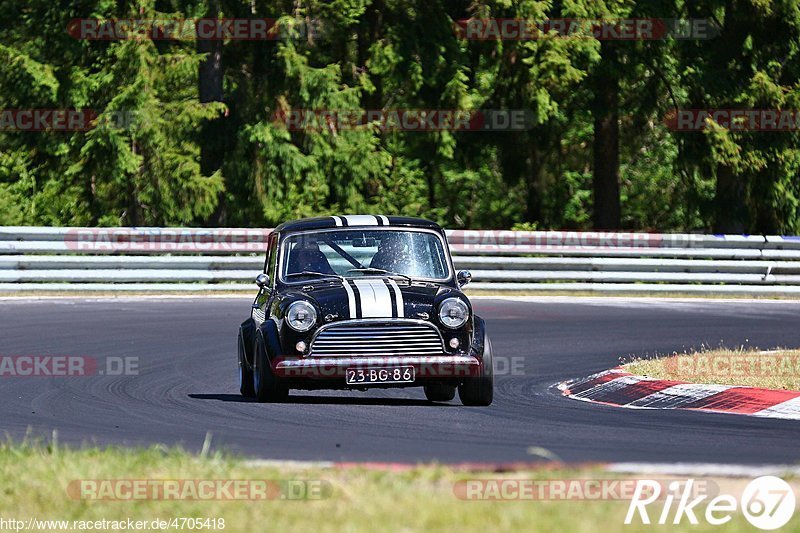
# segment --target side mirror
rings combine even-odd
[[[259,287],[263,289],[265,287],[269,285],[270,279],[268,275],[264,273],[261,273],[256,277],[255,282]]]
[[[463,287],[470,283],[472,279],[471,271],[466,270],[462,270],[458,272],[456,277],[459,287]]]

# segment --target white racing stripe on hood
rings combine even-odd
[[[404,303],[402,293],[400,289],[395,280],[389,279],[386,281],[391,288],[395,295],[397,303],[397,317],[402,318],[404,317]]]
[[[383,280],[353,280],[360,294],[362,318],[391,318],[393,314],[391,298],[388,287]]]
[[[348,306],[349,318],[352,319],[358,318],[354,291],[347,280],[343,280],[342,284],[347,294],[348,302]]]

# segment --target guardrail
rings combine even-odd
[[[777,296],[800,294],[800,237],[634,233],[610,232],[447,230],[456,269],[470,269],[474,275],[469,290],[558,292],[739,294]],[[92,228],[0,227],[0,292],[39,291],[253,291],[252,280],[261,269],[269,229],[215,228]]]

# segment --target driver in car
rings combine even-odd
[[[389,272],[406,273],[410,265],[411,259],[405,243],[396,235],[390,234],[381,239],[376,253],[373,257],[370,263],[370,268],[385,270]]]
[[[325,255],[320,249],[318,241],[306,240],[304,239],[295,246],[291,251],[288,263],[288,273],[297,273],[305,271],[316,272],[324,274],[335,274],[335,273]]]

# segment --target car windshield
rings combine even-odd
[[[281,272],[281,278],[289,282],[316,279],[325,279],[323,275],[353,277],[397,275],[406,278],[444,280],[449,277],[449,267],[441,238],[434,233],[424,231],[383,229],[379,230],[343,229],[332,231],[322,231],[289,236],[285,239],[282,246],[283,254]]]

